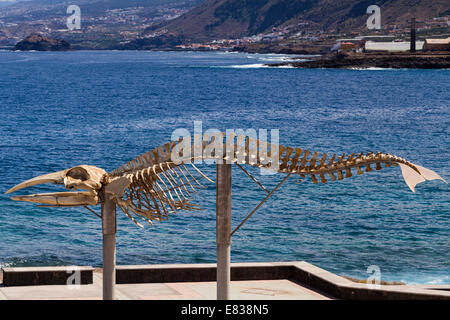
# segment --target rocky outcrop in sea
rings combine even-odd
[[[71,46],[68,42],[64,40],[60,40],[47,37],[37,34],[31,34],[21,41],[16,44],[13,50],[30,51],[30,50],[43,51],[66,51],[71,50]]]

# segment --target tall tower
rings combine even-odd
[[[411,18],[411,26],[410,43],[410,52],[415,52],[416,50],[416,20],[415,18]]]

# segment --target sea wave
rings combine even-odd
[[[242,69],[259,68],[268,68],[268,66],[264,64],[244,64],[240,65],[236,65],[220,66],[223,68],[229,68]]]
[[[290,57],[262,57],[257,60],[263,61],[274,62],[299,62],[306,61],[309,59],[301,59]]]
[[[232,54],[238,54],[241,52],[233,51],[220,51],[222,52],[218,52],[218,54],[225,54],[223,55]]]
[[[270,68],[277,68],[286,69],[290,69],[295,68],[294,66],[287,64],[288,65],[284,65],[272,67]]]
[[[0,64],[11,64],[15,63],[26,62],[38,60],[38,58],[37,57],[23,56],[19,56],[19,59],[15,60],[11,59],[12,60],[0,60]]]
[[[409,285],[446,285],[450,283],[450,276],[446,275],[430,275],[410,274],[412,275],[407,275],[399,276],[400,281]]]
[[[249,69],[268,68],[294,68],[294,67],[290,65],[274,66],[270,66],[266,64],[258,63],[254,64],[246,64],[238,65],[220,66],[224,68],[244,69]]]
[[[450,276],[444,276],[440,277],[432,279],[426,279],[428,280],[424,283],[426,284],[435,285],[443,285],[449,283],[450,283]]]
[[[37,255],[25,257],[11,257],[0,262],[0,268],[15,267],[20,267],[41,266],[54,266],[67,265],[71,263],[60,258],[55,255],[40,254],[42,255]]]
[[[379,71],[396,70],[407,70],[409,69],[403,68],[392,68],[374,67],[366,67],[368,68],[360,67],[351,67],[353,68],[349,68],[349,70],[369,71]]]

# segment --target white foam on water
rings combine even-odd
[[[438,285],[444,285],[450,283],[450,280],[448,276],[446,276],[440,279],[433,280],[428,282],[427,284]]]
[[[241,69],[259,68],[268,68],[270,67],[264,64],[244,64],[242,65],[235,65],[225,66],[225,67]]]
[[[398,281],[405,283],[409,285],[446,285],[450,284],[450,276],[446,275],[434,275],[432,276],[428,275],[424,275],[422,276],[414,274],[415,275],[409,274],[407,275],[402,276],[404,277],[398,277],[401,279]]]
[[[218,52],[218,54],[225,54],[223,55],[232,54],[238,54],[241,52],[233,51],[220,51],[222,52]]]
[[[407,70],[409,69],[403,68],[392,68],[374,67],[366,67],[368,68],[360,67],[351,67],[353,68],[349,68],[349,70],[369,71],[381,71],[398,70]]]
[[[290,61],[288,62],[295,61],[299,61],[301,60],[294,59],[291,57],[287,57],[281,56],[283,57],[263,57],[259,58],[260,61],[264,61],[281,62],[285,62]]]
[[[290,65],[284,65],[280,66],[272,67],[273,68],[277,68],[288,69],[295,68],[294,66]]]
[[[259,64],[250,64],[236,65],[224,66],[220,66],[221,68],[225,68],[244,69],[252,69],[267,68],[280,69],[278,68],[284,69],[288,69],[295,68],[291,65],[271,66],[270,66],[266,64],[261,64],[257,63]]]

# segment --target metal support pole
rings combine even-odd
[[[103,300],[114,300],[115,296],[114,291],[115,288],[116,272],[115,268],[116,264],[116,206],[111,198],[111,194],[104,191],[104,201],[102,205],[102,223],[103,245]]]
[[[230,251],[231,237],[230,233],[231,229],[231,195],[232,185],[231,180],[232,168],[232,164],[216,164],[216,231],[217,253],[217,300],[230,300]]]
[[[255,207],[247,217],[230,233],[230,236],[232,236],[248,219],[265,203],[277,190],[292,174],[293,173],[288,173],[278,185],[259,203],[257,207]]]

